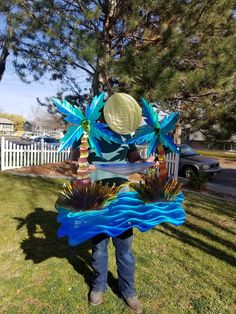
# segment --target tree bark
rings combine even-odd
[[[111,79],[111,75],[109,69],[109,64],[111,56],[111,45],[113,34],[114,36],[113,31],[116,12],[115,12],[117,5],[117,0],[109,0],[103,8],[104,14],[104,20],[102,36],[101,51],[101,56],[98,61],[98,65],[100,77],[100,82],[106,86],[107,92],[110,96],[112,92],[112,88],[110,83]]]
[[[182,128],[179,122],[178,124],[177,122],[174,134],[174,142],[179,145],[180,143],[181,145],[181,140]]]
[[[7,57],[9,56],[9,52],[6,46],[4,46],[2,50],[2,52],[0,58],[0,81],[2,80],[4,72],[5,72],[6,64]]]
[[[100,66],[99,61],[101,60],[98,60],[96,68],[97,68],[93,76],[92,83],[93,96],[98,95],[104,90],[104,80],[100,72]]]

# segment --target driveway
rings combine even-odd
[[[223,168],[222,166],[222,170],[221,173],[217,175],[212,177],[209,182],[211,183],[223,185],[231,187],[236,189],[236,167],[234,168]]]

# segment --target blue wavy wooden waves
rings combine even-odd
[[[182,192],[177,197],[175,201],[169,202],[145,203],[137,197],[137,192],[125,192],[117,195],[117,197],[101,210],[88,211],[72,212],[65,208],[57,207],[58,213],[57,221],[62,224],[58,232],[58,237],[68,237],[69,245],[74,246],[79,244],[101,233],[106,233],[108,236],[115,237],[132,227],[136,227],[142,232],[147,231],[159,224],[165,222],[171,223],[178,226],[183,224],[186,216],[182,204],[184,197]]]

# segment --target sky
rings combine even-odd
[[[38,104],[36,98],[38,97],[42,99],[42,100],[46,97],[55,96],[57,91],[57,84],[46,79],[41,83],[35,82],[30,84],[26,84],[21,81],[15,73],[14,69],[12,65],[12,57],[11,55],[7,58],[6,69],[1,82],[0,80],[0,112],[2,111],[5,113],[12,113],[19,114],[23,116],[28,120],[33,119],[33,114],[31,108],[39,105]],[[0,29],[3,30],[4,28],[4,20],[1,15],[0,22]]]
[[[11,64],[11,60],[8,60],[5,73],[4,73],[2,81],[0,83],[0,111],[3,111],[5,113],[11,113],[20,114],[28,120],[33,119],[33,115],[32,107],[37,107],[38,105],[36,98],[39,97],[42,101],[46,97],[51,97],[56,96],[57,91],[59,87],[59,84],[53,81],[51,81],[45,78],[42,82],[34,82],[30,84],[23,83],[18,77],[15,72]]]
[[[52,96],[56,95],[57,89],[57,85],[53,82],[46,80],[42,83],[35,82],[30,84],[26,84],[21,81],[15,73],[13,67],[8,62],[6,70],[0,83],[0,108],[3,112],[8,113],[12,113],[19,114],[23,116],[27,119],[31,119],[33,114],[31,107],[37,106],[37,102],[36,98],[39,97],[43,99],[48,96]]]

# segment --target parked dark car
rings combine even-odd
[[[179,175],[187,178],[198,173],[204,173],[210,176],[213,175],[220,173],[221,169],[218,161],[214,159],[199,154],[190,147],[191,146],[185,145],[179,145],[180,152],[179,163]]]
[[[47,143],[53,146],[57,146],[56,147],[60,145],[60,141],[57,139],[50,137],[44,136],[40,136],[42,137],[37,137],[29,142],[34,143],[38,143],[43,140],[44,143]]]

